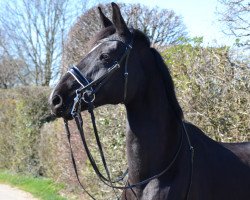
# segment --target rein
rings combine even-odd
[[[156,179],[163,175],[165,173],[172,167],[176,160],[180,152],[181,148],[183,144],[183,132],[185,132],[186,136],[188,136],[184,125],[179,146],[172,160],[166,168],[158,174],[151,177],[140,182],[134,184],[130,184],[127,186],[117,186],[113,185],[113,183],[117,183],[123,180],[127,174],[128,173],[128,169],[124,172],[122,176],[119,177],[112,181],[108,170],[104,155],[102,149],[97,130],[95,120],[95,119],[92,108],[89,111],[91,115],[92,124],[94,129],[95,136],[104,167],[108,176],[108,178],[105,177],[100,171],[90,151],[86,142],[85,135],[82,124],[82,118],[80,113],[77,113],[74,117],[78,130],[80,134],[83,146],[93,168],[96,174],[103,183],[113,189],[119,189],[123,190],[132,189],[143,185],[149,182],[154,179]],[[79,176],[78,172],[72,149],[70,133],[67,120],[64,120],[65,127],[70,147],[71,158],[72,160],[74,170],[78,181],[80,185],[87,194],[93,199],[95,199],[86,189],[81,182]],[[188,199],[190,190],[192,177],[193,167],[193,160],[194,150],[192,146],[190,144],[191,160],[191,167],[190,180],[187,192],[186,199]]]
[[[128,173],[128,169],[119,177],[114,180],[111,180],[110,172],[109,172],[104,154],[102,148],[98,133],[94,113],[94,107],[93,102],[95,99],[95,95],[98,91],[114,73],[116,71],[120,68],[120,64],[125,58],[124,87],[124,102],[126,102],[127,95],[128,73],[128,61],[133,41],[129,44],[124,43],[123,41],[117,40],[106,40],[103,42],[110,41],[115,41],[122,42],[126,48],[124,53],[119,61],[115,61],[113,65],[107,69],[107,72],[97,79],[91,82],[90,83],[87,79],[76,66],[71,67],[68,71],[81,86],[76,90],[76,94],[72,108],[71,114],[75,121],[79,132],[81,137],[82,143],[88,158],[96,174],[103,183],[113,189],[116,195],[117,199],[119,199],[114,189],[119,189],[123,190],[132,189],[143,185],[149,182],[154,179],[158,178],[168,171],[173,165],[177,159],[183,144],[183,131],[187,138],[188,143],[191,154],[191,165],[190,180],[187,192],[186,199],[188,199],[192,182],[194,149],[192,146],[187,132],[185,126],[183,122],[181,122],[182,126],[182,132],[181,137],[178,148],[171,161],[167,167],[162,171],[160,173],[142,181],[134,184],[130,184],[127,182],[126,186],[122,186],[112,185],[115,183],[121,182],[125,177]],[[83,123],[81,113],[81,104],[82,100],[88,104],[88,112],[90,113],[95,137],[98,147],[101,158],[107,177],[104,176],[100,171],[90,151],[86,142],[85,135],[83,128]],[[64,123],[70,148],[71,157],[75,173],[78,181],[83,190],[88,194],[91,199],[95,199],[85,188],[80,181],[75,160],[73,153],[70,136],[71,136],[67,120],[64,120]]]

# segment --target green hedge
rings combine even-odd
[[[213,48],[211,47],[203,48],[196,41],[195,45],[189,44],[174,46],[167,49],[162,54],[171,71],[175,84],[178,98],[183,108],[186,119],[203,129],[205,133],[217,141],[229,142],[250,141],[250,135],[250,75],[249,60],[244,60],[244,58],[236,52],[232,52],[228,47]]]
[[[49,88],[41,87],[23,87],[23,88],[4,90],[0,90],[0,111],[1,109],[0,122],[0,168],[6,168],[21,172],[26,172],[37,175],[40,169],[40,161],[38,155],[38,147],[40,136],[40,129],[45,119],[49,116],[48,101]]]

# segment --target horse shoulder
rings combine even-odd
[[[250,153],[250,143],[221,143],[213,140],[204,134],[200,129],[193,125],[186,123],[187,130],[190,135],[191,142],[194,148],[194,162],[192,188],[192,199],[246,199],[250,194],[250,167],[249,163]]]
[[[233,153],[244,163],[248,166],[250,167],[250,142],[244,142],[240,143],[222,143],[222,145]]]

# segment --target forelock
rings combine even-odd
[[[106,38],[112,39],[119,40],[123,41],[122,37],[121,39],[116,33],[115,35],[116,31],[116,30],[114,26],[110,26],[103,29],[94,36],[90,41],[88,46],[90,49],[97,44],[102,40]],[[150,39],[141,31],[136,29],[130,28],[131,32],[133,32],[133,39],[138,41],[139,40],[144,42],[149,48],[150,46]]]
[[[114,34],[116,31],[116,30],[114,26],[110,26],[108,27],[107,27],[103,29],[99,32],[90,40],[90,45],[88,46],[93,46],[99,41],[105,38],[107,38]]]

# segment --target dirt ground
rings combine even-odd
[[[19,189],[12,187],[8,185],[2,184],[0,184],[0,200],[39,200],[35,198],[30,194]]]

